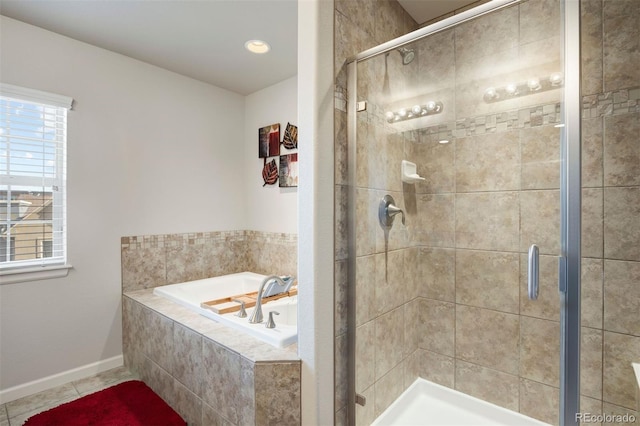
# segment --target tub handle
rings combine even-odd
[[[241,300],[237,299],[235,299],[232,301],[239,303],[240,303],[240,309],[237,314],[234,315],[238,317],[240,318],[244,318],[247,317],[247,313],[245,309],[245,302]]]
[[[275,311],[271,311],[270,313],[269,311],[269,317],[267,322],[265,326],[267,328],[275,328],[276,326],[275,321],[274,323],[273,315],[279,315],[279,312]]]

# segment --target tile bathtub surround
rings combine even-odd
[[[192,425],[228,424],[239,425],[262,425],[271,424],[296,425],[300,423],[300,363],[295,345],[283,349],[275,348],[201,316],[183,307],[153,295],[151,288],[128,293],[123,296],[123,341],[125,365],[134,372]]]
[[[395,256],[404,253],[403,277],[412,284],[400,286],[407,294],[403,312],[405,329],[402,340],[394,336],[394,344],[403,346],[403,355],[369,347],[379,339],[378,327],[391,331],[400,315],[395,311],[398,301],[377,307],[375,295],[367,291],[381,270],[376,258],[383,254],[375,215],[357,223],[357,320],[357,390],[375,403],[357,409],[358,422],[366,423],[375,418],[386,398],[376,395],[385,384],[393,395],[398,382],[387,377],[401,365],[405,387],[419,375],[552,423],[557,421],[559,304],[557,296],[557,259],[559,236],[559,138],[560,103],[540,93],[533,105],[510,103],[474,106],[463,95],[474,89],[473,77],[491,83],[491,61],[503,56],[516,76],[523,64],[508,61],[515,48],[488,42],[473,50],[466,43],[459,53],[447,48],[463,30],[455,28],[421,42],[415,57],[422,75],[441,75],[423,82],[422,90],[447,96],[453,90],[461,103],[456,116],[442,114],[443,120],[412,131],[411,120],[393,125],[399,129],[391,130],[370,90],[385,68],[373,62],[359,66],[358,100],[368,100],[367,111],[358,114],[358,133],[389,158],[396,159],[401,155],[418,164],[418,172],[428,180],[415,185],[404,185],[398,192],[392,165],[373,159],[374,154],[358,146],[357,217],[364,218],[375,210],[378,194],[391,193],[407,214],[407,228],[395,224],[390,236],[390,247]],[[640,341],[637,317],[640,296],[633,287],[640,262],[640,202],[638,130],[640,103],[637,21],[640,17],[637,2],[622,0],[584,0],[581,4],[583,19],[583,196],[582,405],[595,413],[636,413],[635,389],[627,379]],[[348,7],[337,7],[336,16],[336,159],[336,267],[344,268],[346,253],[347,153],[344,58],[375,44],[364,8],[358,18],[350,16]],[[551,69],[542,59],[555,41],[544,39],[556,30],[557,1],[531,0],[520,3],[520,42],[527,44],[520,57]],[[541,298],[535,303],[526,297],[526,250],[531,239],[541,245]],[[410,89],[416,75],[389,67],[390,91]],[[336,363],[344,357],[344,322],[338,319]],[[495,266],[474,275],[466,267],[481,263]],[[477,218],[480,204],[493,208],[487,218]],[[337,274],[336,291],[342,295],[347,279]],[[504,11],[502,23],[519,19],[512,11]],[[485,49],[497,49],[489,62],[481,58]],[[489,296],[495,287],[499,288],[504,304]],[[462,87],[453,89],[450,83],[459,71]],[[347,396],[337,379],[336,401]],[[484,353],[503,341],[495,358]],[[335,317],[339,318],[347,312],[342,304]],[[535,208],[536,220],[523,213]],[[507,324],[508,334],[492,323]],[[443,138],[452,141],[445,146],[434,143]],[[483,145],[491,148],[491,156],[478,148]],[[474,328],[479,317],[487,327]],[[481,29],[476,28],[475,37],[484,38]],[[400,134],[404,134],[404,147],[399,147]],[[552,208],[536,208],[548,201]],[[532,397],[541,404],[530,405]],[[374,8],[365,1],[357,4]]]
[[[246,271],[264,274],[297,275],[297,234],[270,233],[254,231],[221,231],[215,232],[121,237],[122,286],[124,292]]]

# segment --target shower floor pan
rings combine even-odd
[[[516,425],[521,426],[548,425],[548,424],[446,387],[419,378],[406,390],[373,422],[371,426],[396,425],[427,426],[431,425],[446,426],[490,426],[511,426]]]

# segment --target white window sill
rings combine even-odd
[[[0,271],[0,285],[7,284],[56,278],[67,277],[69,269],[73,267],[67,263],[63,265],[53,265],[49,266],[33,267],[17,269]]]

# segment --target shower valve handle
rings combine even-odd
[[[394,219],[397,214],[401,214],[402,220],[402,224],[405,225],[405,214],[402,209],[401,209],[395,205],[395,201],[391,195],[385,195],[380,201],[378,214],[381,227],[385,230],[390,230],[393,224]]]
[[[401,220],[403,225],[405,225],[405,214],[402,209],[399,208],[393,204],[389,204],[387,208],[387,213],[392,219],[396,215],[400,213],[401,215]]]

